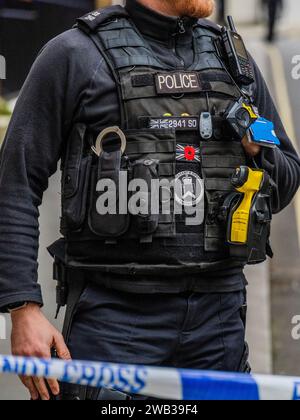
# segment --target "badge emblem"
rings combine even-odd
[[[191,171],[183,171],[176,175],[175,184],[176,188],[175,189],[175,196],[176,202],[182,206],[187,207],[191,207],[196,205],[200,203],[204,198],[204,182],[199,175]]]

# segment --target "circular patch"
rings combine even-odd
[[[204,182],[199,175],[191,171],[184,171],[177,174],[175,180],[175,196],[176,202],[185,207],[190,207],[194,206],[198,204],[203,200],[204,196]]]

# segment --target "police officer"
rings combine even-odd
[[[275,40],[276,34],[276,23],[278,20],[282,11],[284,4],[283,0],[262,0],[262,5],[265,10],[268,19],[267,24],[267,32],[266,39],[268,42],[272,42]]]
[[[245,337],[245,279],[243,269],[249,258],[232,258],[226,239],[226,223],[220,211],[224,201],[234,190],[230,178],[237,168],[247,165],[263,169],[273,181],[272,210],[278,212],[290,203],[299,186],[300,174],[299,159],[285,131],[261,74],[252,59],[255,82],[249,87],[238,86],[229,72],[221,49],[216,49],[220,36],[220,29],[205,18],[213,12],[213,0],[128,0],[125,9],[119,6],[91,13],[77,21],[77,27],[59,36],[47,44],[38,57],[21,92],[1,153],[0,188],[0,308],[12,314],[12,352],[17,355],[49,357],[52,349],[62,358],[229,371],[248,371]],[[55,260],[55,276],[59,281],[58,304],[68,303],[63,337],[45,318],[41,310],[43,302],[37,279],[38,211],[50,175],[54,173],[61,157],[63,166],[61,239],[49,249]],[[160,178],[182,180],[183,194],[169,199],[194,205],[202,201],[205,213],[195,226],[186,223],[186,214],[131,214],[98,212],[102,197],[98,182],[107,179],[115,184],[115,204],[121,200],[119,183],[124,174],[133,179],[142,179],[146,185]],[[240,102],[241,98],[256,106],[260,114],[273,122],[281,144],[280,148],[266,149],[237,138],[225,117]],[[66,399],[126,399],[131,397],[105,389],[98,390],[62,385],[60,390],[57,381],[47,381],[21,377],[33,399],[49,399],[51,393]],[[143,194],[137,202],[148,202]]]
[[[217,3],[218,9],[217,8],[218,13],[217,16],[219,24],[224,24],[226,16],[226,9],[227,7],[226,0],[218,0],[218,5]]]
[[[268,30],[267,39],[269,42],[273,42],[276,36],[276,21],[278,20],[281,9],[282,11],[283,5],[283,0],[267,0],[266,2],[268,10]]]

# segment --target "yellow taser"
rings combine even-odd
[[[238,168],[232,179],[232,183],[238,192],[244,194],[243,198],[237,209],[234,212],[232,216],[231,233],[231,243],[246,244],[248,241],[249,226],[251,209],[253,200],[258,191],[260,191],[264,177],[264,171],[260,170],[254,170],[243,165],[242,167]]]

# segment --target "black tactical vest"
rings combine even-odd
[[[226,196],[233,191],[231,177],[236,168],[246,164],[246,157],[240,141],[235,141],[224,119],[225,111],[242,97],[241,91],[231,77],[219,53],[215,42],[219,35],[218,30],[201,21],[194,27],[194,61],[191,67],[182,71],[174,71],[158,60],[123,8],[118,6],[92,13],[78,20],[77,26],[91,38],[105,59],[115,79],[120,105],[120,127],[126,135],[126,149],[123,155],[116,136],[108,137],[108,148],[98,157],[91,149],[97,138],[84,124],[76,125],[71,135],[63,166],[62,195],[62,232],[66,240],[66,263],[70,266],[122,274],[187,274],[233,266],[237,263],[230,259],[225,237],[225,223],[218,216],[219,209]],[[149,185],[153,179],[173,179],[180,176],[193,198],[195,183],[202,181],[205,188],[204,213],[204,222],[198,226],[186,226],[184,215],[164,214],[146,217],[139,215],[99,215],[96,208],[98,198],[97,185],[98,179],[109,178],[118,184],[120,172],[127,172],[129,180],[142,177]],[[200,133],[200,116],[209,111],[212,117],[213,135],[207,140]],[[174,259],[174,246],[182,251],[182,257]],[[169,205],[174,206],[174,196]]]

